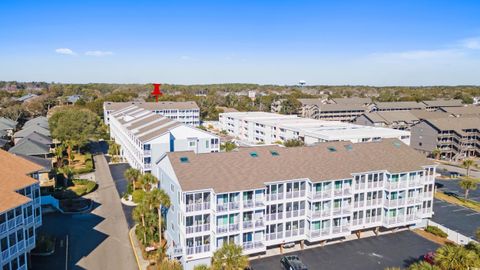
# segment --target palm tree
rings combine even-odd
[[[440,159],[441,151],[439,148],[435,148],[432,152],[432,154],[437,160]]]
[[[459,182],[459,186],[463,189],[465,190],[465,199],[467,199],[470,190],[476,190],[477,188],[477,180],[469,177],[465,177]]]
[[[228,152],[232,151],[237,148],[237,145],[233,142],[228,141],[220,145],[220,149],[226,151],[224,152]]]
[[[141,223],[138,229],[140,230],[143,235],[143,243],[145,244],[147,243],[147,239],[146,224],[145,218],[147,214],[150,210],[148,209],[147,205],[143,203],[139,203],[134,209],[132,213],[132,217],[137,223]]]
[[[141,173],[139,170],[132,168],[128,168],[124,173],[124,177],[129,181],[132,183],[133,189],[134,190],[136,189],[135,184],[139,179],[141,175]]]
[[[150,191],[155,184],[158,183],[158,179],[153,175],[150,173],[145,173],[140,179],[140,181],[142,185],[144,190],[146,191]]]
[[[65,147],[63,144],[59,144],[61,145],[56,146],[55,151],[56,163],[56,167],[58,168],[62,166],[63,164],[64,155]]]
[[[408,267],[408,270],[441,270],[438,266],[434,265],[431,264],[425,261],[421,261],[413,264]]]
[[[462,246],[451,244],[447,244],[437,249],[435,256],[435,263],[440,269],[445,270],[464,270],[474,266],[478,265],[478,259],[476,254],[472,251],[466,249]]]
[[[157,209],[158,217],[158,226],[159,240],[159,244],[161,244],[163,238],[161,237],[163,236],[162,229],[162,208],[169,208],[171,203],[170,199],[167,193],[164,191],[160,189],[153,189],[147,196],[149,201],[152,203],[153,207]]]
[[[474,160],[470,159],[464,159],[462,163],[462,167],[466,169],[466,176],[468,177],[469,175],[471,166],[473,166],[475,164]]]
[[[241,246],[237,245],[234,243],[225,244],[213,254],[212,263],[212,270],[240,270],[246,268],[248,265],[248,258],[242,254],[243,250]]]

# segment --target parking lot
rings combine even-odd
[[[347,269],[370,270],[378,269],[382,270],[388,267],[400,267],[404,268],[416,261],[427,252],[436,250],[438,245],[423,238],[410,231],[404,231],[396,233],[375,237],[371,237],[352,241],[299,251],[300,252],[287,253],[287,255],[298,255],[309,270],[330,270]],[[270,257],[252,260],[250,265],[256,270],[276,270],[281,269],[280,260],[283,255],[279,255]]]
[[[475,238],[474,235],[476,229],[480,227],[480,213],[467,208],[455,205],[439,200],[435,199],[433,206],[434,214],[432,219],[433,221],[473,239]]]
[[[438,185],[438,190],[440,190],[444,192],[451,192],[456,194],[461,197],[463,197],[465,192],[464,190],[460,188],[459,184],[460,180],[458,179],[445,180],[439,179],[437,177],[436,181],[437,187]],[[468,199],[474,200],[480,202],[480,189],[475,189],[477,190],[470,190]]]

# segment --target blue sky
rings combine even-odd
[[[310,84],[416,85],[451,85],[480,84],[480,1],[410,1],[406,0],[388,1],[280,1],[179,1],[33,1],[1,0],[0,8],[0,80],[73,82],[78,83],[98,82],[141,83],[157,82],[190,84],[239,82],[269,84],[295,84],[301,79]]]

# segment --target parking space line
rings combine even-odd
[[[452,210],[452,212],[467,211],[469,211],[469,209],[465,208],[460,208],[462,209],[458,209]]]
[[[475,212],[473,213],[468,214],[465,216],[469,216],[478,215],[480,214],[479,212]]]

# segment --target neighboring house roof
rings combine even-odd
[[[31,125],[27,127],[25,127],[19,131],[14,134],[14,138],[23,138],[29,135],[34,132],[36,132],[46,136],[50,136],[50,131],[47,129],[40,126],[35,125]]]
[[[429,107],[449,107],[453,106],[454,107],[458,107],[463,106],[462,100],[458,99],[453,99],[449,100],[439,99],[440,100],[424,101],[423,102],[424,104]]]
[[[52,161],[49,159],[38,157],[25,155],[19,154],[15,154],[15,155],[27,160],[38,165],[39,166],[43,168],[38,172],[50,172],[53,168]]]
[[[20,141],[15,145],[11,148],[10,147],[9,152],[16,154],[26,155],[30,156],[33,155],[48,155],[50,152],[50,147],[44,144],[28,139],[23,139]]]
[[[70,103],[75,103],[80,99],[81,99],[82,96],[80,95],[72,95],[67,97],[67,102]]]
[[[440,110],[450,114],[452,114],[456,116],[467,115],[480,115],[480,106],[468,105],[470,106],[454,107],[440,107]]]
[[[46,129],[50,128],[49,127],[48,121],[47,117],[41,116],[28,120],[24,125],[23,128],[34,125],[40,126]]]
[[[463,136],[468,134],[463,130],[470,129],[480,129],[480,116],[467,116],[469,117],[446,118],[426,119],[422,119],[428,123],[432,126],[441,131],[445,130],[452,130]]]
[[[314,105],[319,106],[323,104],[321,99],[298,99],[298,101],[303,105],[301,106],[305,106]]]
[[[435,165],[432,161],[426,159],[424,155],[395,139],[385,139],[379,142],[361,143],[335,142],[321,143],[315,146],[286,148],[272,146],[245,148],[232,152],[197,154],[190,152],[171,152],[166,154],[170,162],[183,191],[189,191],[213,188],[216,193],[263,188],[267,182],[271,182],[307,178],[314,182],[352,178],[352,174],[374,171],[386,171],[393,173],[420,170],[425,166]],[[251,152],[256,152],[256,157],[252,157]],[[277,155],[272,155],[271,151],[275,151]]]
[[[132,105],[134,105],[140,108],[146,109],[152,111],[158,110],[173,109],[199,109],[198,105],[194,101],[180,102],[174,102],[170,101],[160,102],[153,102],[135,101],[130,102],[104,102],[104,108],[109,111],[115,111],[123,109]]]
[[[367,104],[372,103],[372,102],[371,98],[363,98],[357,97],[354,97],[350,98],[337,98],[331,99],[337,104]]]
[[[22,138],[18,143],[19,143],[24,140],[28,140],[27,139],[46,145],[49,146],[53,144],[52,138],[48,136],[42,134],[35,131],[34,132]]]
[[[413,110],[409,111],[375,111],[363,114],[365,117],[369,119],[374,123],[384,123],[388,125],[398,122],[413,123],[419,121],[424,118],[439,118],[448,117],[448,114],[441,112],[431,112],[420,110]]]
[[[16,192],[15,191],[37,183],[38,181],[26,175],[43,169],[36,164],[24,159],[11,154],[3,150],[0,150],[0,171],[1,169],[0,178],[0,213],[17,207],[30,201],[31,199]]]
[[[27,94],[21,97],[15,99],[15,100],[20,102],[24,102],[28,100],[33,98],[38,97],[38,95],[30,93],[28,94]]]
[[[17,126],[17,122],[10,119],[4,117],[0,117],[0,123],[1,129],[13,129]]]
[[[410,108],[421,109],[425,109],[425,104],[416,102],[376,102],[375,104],[378,109],[406,109]]]

